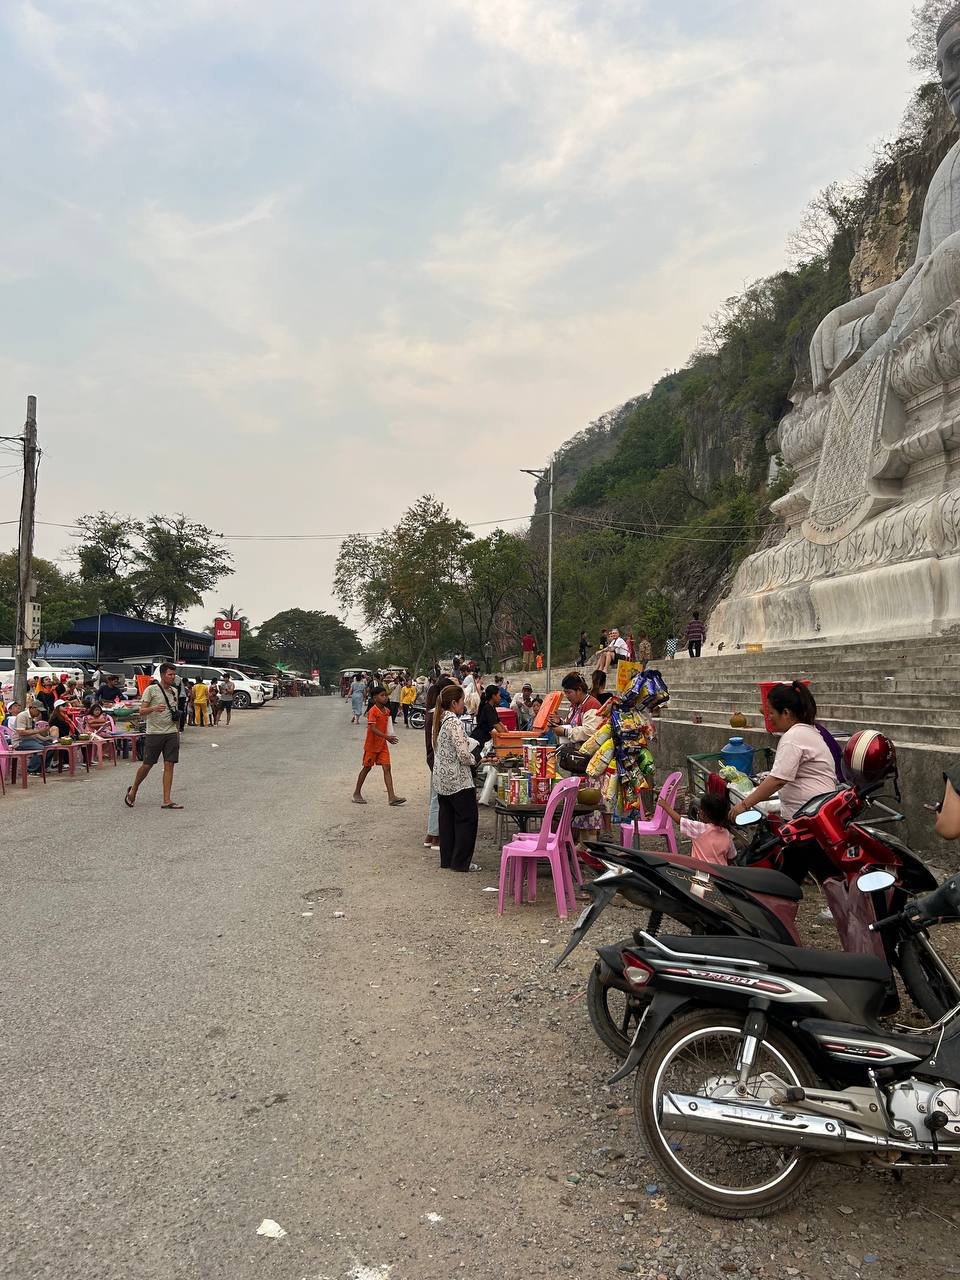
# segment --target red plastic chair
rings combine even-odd
[[[46,784],[46,767],[47,757],[53,744],[41,750],[15,750],[10,744],[9,730],[3,727],[0,731],[0,774],[6,773],[13,785],[16,786],[18,764],[23,766],[20,770],[22,788],[26,789],[28,785],[28,772],[27,765],[31,757],[39,754],[41,764],[40,773],[43,783]]]
[[[58,740],[56,744],[52,745],[48,750],[57,756],[58,771],[61,775],[63,771],[62,754],[66,752],[69,776],[74,776],[76,772],[76,762],[79,754],[88,774],[90,770],[91,742],[79,742],[73,741],[67,744],[62,743]]]

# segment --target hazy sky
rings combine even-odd
[[[350,0],[4,0],[0,7],[3,196],[0,202],[0,435],[20,429],[28,392],[39,396],[41,519],[65,522],[99,507],[142,515],[180,510],[229,534],[337,533],[391,524],[419,493],[434,492],[468,523],[530,512],[533,483],[516,468],[535,465],[587,422],[685,362],[709,313],[747,281],[782,266],[785,239],[818,188],[866,166],[876,140],[895,132],[911,86],[903,0]],[[231,542],[237,570],[192,622],[235,600],[256,622],[286,606],[330,608],[335,544]],[[0,468],[0,520],[16,516],[20,478]],[[42,527],[37,551],[53,557],[70,541],[66,530]]]

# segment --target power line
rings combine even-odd
[[[632,527],[608,522],[598,522],[563,512],[556,512],[564,518],[597,527],[598,523],[601,527],[640,535],[650,540],[671,540],[719,545],[731,545],[745,537],[749,536],[746,531],[751,526],[736,526],[740,531],[739,535],[734,535],[726,537],[701,537],[689,534],[644,533]]]

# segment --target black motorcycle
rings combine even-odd
[[[810,950],[749,938],[647,936],[642,948],[628,948],[623,955],[624,975],[636,991],[653,994],[617,1081],[638,1070],[633,1098],[640,1135],[662,1181],[697,1209],[732,1219],[766,1214],[793,1200],[818,1158],[886,1166],[945,1166],[960,1158],[960,1003],[924,1031],[882,1025],[878,1018],[892,975],[885,961],[875,956]],[[932,925],[960,921],[960,877],[952,877],[931,893],[908,901],[903,909],[871,926],[883,936],[894,930],[924,938]],[[878,870],[861,876],[861,891],[872,895],[892,886],[892,874]]]
[[[557,969],[580,944],[618,894],[639,909],[650,913],[644,932],[655,936],[666,919],[697,934],[761,937],[787,944],[800,944],[794,923],[802,893],[795,881],[777,871],[729,866],[708,869],[686,866],[654,853],[634,852],[594,844],[595,857],[602,860],[602,873],[583,887],[593,900],[578,917],[569,942],[555,965]],[[632,935],[615,944],[598,948],[598,959],[587,982],[586,1000],[589,1017],[598,1037],[622,1059],[629,1050],[631,1037],[647,1001],[636,993],[623,976],[622,949],[644,936],[638,928]]]

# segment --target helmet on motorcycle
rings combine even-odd
[[[897,763],[895,746],[889,738],[877,731],[871,730],[862,730],[855,733],[848,739],[842,754],[842,773],[847,782],[854,786],[870,786],[897,774]]]

